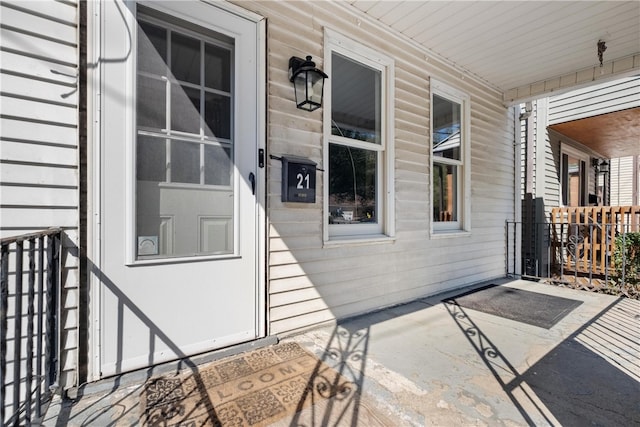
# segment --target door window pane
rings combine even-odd
[[[231,64],[230,50],[210,44],[206,43],[205,46],[205,85],[207,88],[216,89],[222,91],[229,92],[231,85]]]
[[[191,183],[200,184],[200,144],[177,141],[171,141],[171,159],[170,163],[171,177],[171,182],[182,183]]]
[[[151,137],[140,135],[137,139],[137,150],[136,154],[137,172],[137,180],[141,181],[164,182],[166,179],[166,140],[163,138]]]
[[[381,71],[374,69],[336,53],[332,53],[332,60],[331,106],[332,134],[348,138],[381,144]]]
[[[137,58],[139,70],[159,75],[166,75],[167,41],[167,31],[160,27],[144,22],[140,22],[138,29],[138,53]]]
[[[211,93],[205,93],[205,110],[204,114],[205,124],[205,134],[208,136],[215,136],[216,138],[227,139],[231,139],[231,102],[228,96]]]
[[[204,145],[204,183],[208,185],[214,185],[229,186],[230,184],[232,160],[230,148],[210,145]]]
[[[171,70],[175,79],[195,84],[200,84],[200,41],[196,39],[174,32],[173,31],[171,46]]]
[[[139,127],[147,127],[151,128],[162,129],[166,127],[166,83],[160,80],[155,79],[139,75],[137,83],[137,118]]]
[[[377,152],[335,144],[329,144],[329,220],[331,224],[369,223],[377,223],[376,208],[377,156]]]
[[[200,90],[178,85],[172,85],[171,102],[171,130],[200,134]]]

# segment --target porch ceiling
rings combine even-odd
[[[640,107],[628,109],[572,121],[551,125],[549,128],[565,136],[581,143],[607,158],[615,158],[636,155],[640,155]]]
[[[514,104],[524,100],[543,97],[552,92],[556,93],[601,80],[640,72],[640,1],[480,1],[348,0],[352,6],[372,18],[383,23],[424,47],[437,56],[457,66],[464,73],[473,75],[502,92],[505,104]],[[600,67],[597,52],[598,40],[605,41],[607,48],[604,54],[604,66]]]

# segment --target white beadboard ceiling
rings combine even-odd
[[[350,5],[374,20],[381,22],[422,46],[432,53],[502,92],[506,105],[589,84],[595,81],[625,75],[640,74],[640,1],[440,1],[348,0]],[[597,52],[598,40],[605,41],[607,48],[604,54],[604,66],[600,67]]]

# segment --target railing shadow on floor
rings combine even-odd
[[[442,302],[452,318],[528,425],[534,426],[541,423],[551,425],[585,425],[594,423],[600,425],[632,425],[640,419],[640,409],[637,405],[637,397],[640,393],[640,355],[636,349],[640,333],[637,328],[637,315],[633,312],[640,307],[635,301],[624,298],[617,299],[554,348],[534,364],[521,373],[516,369],[464,309],[456,303],[454,297]]]
[[[290,423],[293,426],[354,426],[358,425],[361,407],[361,392],[363,388],[369,337],[369,327],[353,329],[338,324],[333,330],[321,354],[310,379],[307,388],[298,402],[297,410]],[[324,396],[331,396],[323,405],[317,405],[313,400],[315,395],[314,391]],[[322,370],[325,365],[333,369],[337,373],[327,376],[323,375]]]

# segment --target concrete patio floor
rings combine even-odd
[[[639,425],[640,418],[640,301],[569,289],[520,280],[502,280],[491,282],[506,287],[583,301],[550,329],[539,327],[447,303],[446,299],[462,292],[438,295],[354,318],[283,339],[298,342],[353,383],[355,392],[308,407],[293,417],[283,419],[276,425],[422,426],[500,425],[509,426],[533,425],[596,426]],[[54,401],[42,423],[47,426],[76,426],[139,425],[139,398],[143,386],[138,383],[85,395],[76,401]]]

